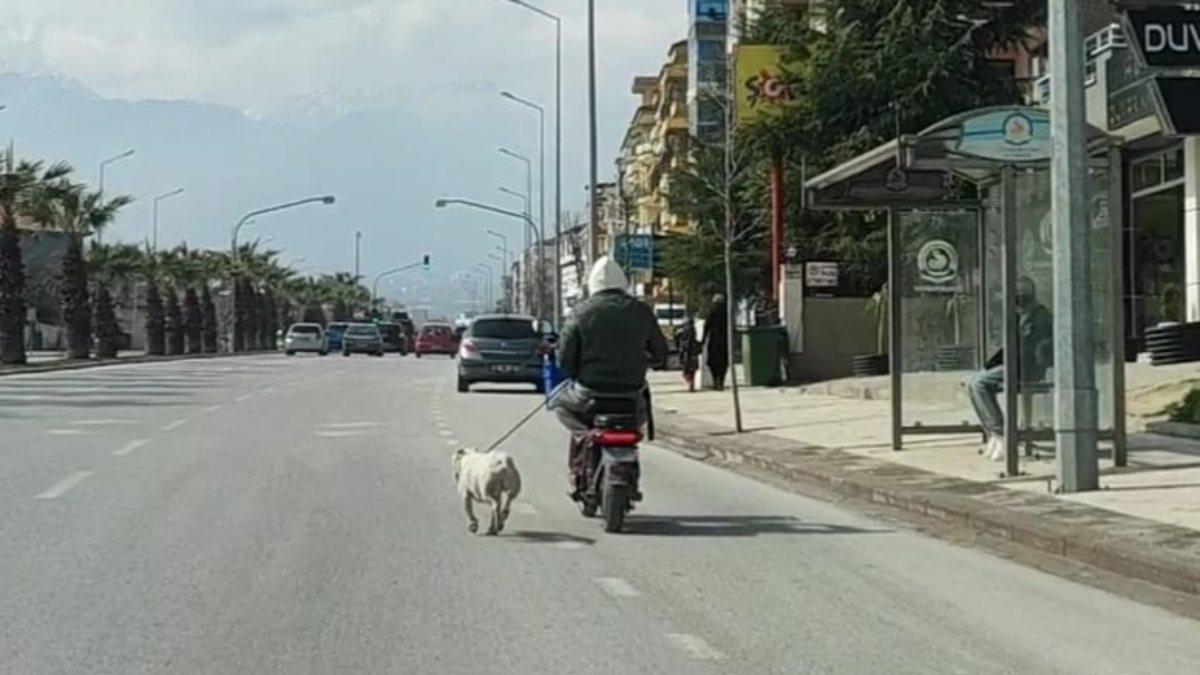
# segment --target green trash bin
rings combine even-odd
[[[748,386],[772,386],[781,383],[781,352],[784,342],[784,328],[780,326],[766,326],[741,328],[742,350],[742,359]]]

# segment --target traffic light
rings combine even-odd
[[[431,268],[431,256],[428,254],[424,254],[423,259],[422,266],[425,271],[429,271]]]

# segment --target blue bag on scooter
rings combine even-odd
[[[546,405],[547,409],[553,408],[551,404],[559,392],[560,387],[565,383],[556,360],[550,355],[543,355],[542,370],[542,383],[546,398]]]

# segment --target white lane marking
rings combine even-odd
[[[61,496],[79,484],[94,472],[90,470],[83,470],[71,474],[45,491],[35,496],[35,499],[42,500],[54,500]]]
[[[319,437],[330,438],[336,438],[357,437],[367,435],[366,432],[350,430],[335,430],[325,431],[319,430],[314,433]]]
[[[572,541],[561,541],[554,544],[555,548],[563,550],[575,550],[582,549],[584,545],[580,542]]]
[[[78,429],[49,429],[46,433],[53,436],[71,436],[84,435],[85,431]]]
[[[98,419],[76,420],[69,423],[75,426],[108,426],[127,425],[134,424],[133,420],[123,419],[117,419]]]
[[[728,657],[707,643],[703,638],[690,634],[668,634],[667,637],[673,646],[683,652],[689,658],[694,660],[713,661],[724,660]]]
[[[448,446],[458,446],[459,444],[458,440],[453,438],[449,438],[445,441]]]
[[[165,432],[169,432],[179,428],[189,421],[186,419],[179,419],[161,427],[161,431]]]
[[[146,439],[141,439],[132,441],[111,453],[115,457],[123,457],[145,446],[149,441]]]
[[[222,408],[222,405],[218,404],[217,405],[213,405],[206,407],[203,411],[204,414],[210,414],[216,412]]]
[[[621,597],[625,598],[638,597],[640,594],[635,588],[626,581],[620,578],[614,577],[598,577],[593,579],[607,594],[613,597]]]
[[[527,515],[538,515],[539,512],[537,508],[530,504],[522,502],[512,504],[512,510],[520,514]]]
[[[261,393],[266,394],[271,394],[275,392],[277,388],[273,387],[268,387],[268,388],[261,390],[260,394]]]
[[[244,394],[234,399],[235,402],[243,402],[247,400],[252,397],[252,394]]]
[[[443,435],[448,437],[453,435],[453,432],[447,429],[441,429],[440,431],[439,429],[439,434]]]
[[[317,425],[322,428],[334,430],[339,429],[354,429],[379,426],[381,423],[365,421],[363,422],[354,422],[328,423]]]

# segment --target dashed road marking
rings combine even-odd
[[[690,659],[705,661],[717,661],[726,659],[725,655],[710,645],[701,637],[690,634],[675,633],[666,635],[668,639],[674,647],[681,651]]]
[[[140,439],[131,442],[113,452],[112,455],[116,457],[120,457],[125,456],[145,446],[149,441],[146,439]]]
[[[161,427],[161,431],[165,432],[169,432],[179,428],[189,421],[186,419],[179,419]]]
[[[447,437],[452,436],[453,432],[447,429],[443,429],[439,430],[439,434],[440,434]]]
[[[449,446],[458,446],[460,442],[456,439],[452,438],[447,438],[445,442]]]
[[[76,471],[45,491],[35,496],[35,499],[42,500],[53,500],[58,498],[79,484],[94,472],[90,470]]]
[[[75,426],[109,426],[130,425],[135,423],[132,420],[124,419],[113,419],[98,419],[76,420],[69,423]]]
[[[222,406],[218,404],[216,405],[212,405],[204,408],[203,413],[210,414],[216,412],[222,408]]]
[[[537,508],[530,504],[522,502],[519,502],[512,505],[512,510],[519,514],[528,515],[538,515],[539,513]]]
[[[615,597],[622,597],[624,598],[637,597],[641,594],[635,588],[626,581],[617,577],[599,577],[592,579],[609,595]]]
[[[252,397],[252,394],[244,394],[234,399],[235,402],[242,402],[246,401]]]
[[[260,394],[261,393],[266,394],[271,394],[275,392],[277,388],[273,387],[268,387],[268,388],[261,390]]]
[[[574,541],[560,541],[553,544],[554,548],[565,550],[578,550],[583,548],[583,543]]]
[[[330,438],[337,438],[358,437],[367,435],[366,432],[353,430],[319,430],[314,433],[319,437]]]
[[[83,435],[87,432],[79,429],[49,429],[46,433],[53,436],[74,436]]]
[[[358,421],[356,422],[351,422],[329,423],[318,425],[324,429],[334,430],[345,429],[355,429],[379,426],[381,423],[366,421]]]

